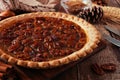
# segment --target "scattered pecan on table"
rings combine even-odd
[[[105,73],[101,67],[96,63],[91,65],[91,69],[97,74],[100,75],[104,75]]]
[[[112,72],[116,71],[116,65],[112,63],[107,63],[109,64],[105,64],[101,65],[101,68],[105,71]]]
[[[95,63],[91,65],[91,69],[97,74],[99,75],[103,75],[107,72],[115,72],[116,70],[116,65],[112,63],[107,63],[99,65],[100,64]]]

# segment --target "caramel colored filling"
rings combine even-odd
[[[72,53],[78,50],[79,50],[85,45],[86,41],[86,35],[83,29],[80,28],[80,26],[74,23],[63,19],[48,17],[37,17],[33,19],[30,18],[22,21],[17,22],[9,27],[3,29],[0,33],[0,48],[2,49],[8,54],[16,58],[24,60],[39,61],[39,62],[44,61],[52,60],[58,58],[63,57]]]

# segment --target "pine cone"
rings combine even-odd
[[[76,15],[81,18],[82,18],[91,23],[95,23],[101,20],[103,16],[103,12],[102,8],[94,6],[92,9],[88,8],[89,9],[81,9],[79,13],[79,14]]]

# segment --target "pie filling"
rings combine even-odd
[[[10,26],[5,28],[0,31],[0,47],[3,51],[12,56],[19,59],[24,60],[34,61],[38,61],[38,62],[51,60],[63,57],[72,53],[78,50],[79,50],[85,45],[86,41],[86,35],[83,29],[78,25],[74,23],[73,22],[58,18],[46,17],[37,17],[33,19],[31,18],[21,21],[15,23]]]

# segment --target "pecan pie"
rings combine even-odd
[[[96,47],[100,40],[100,36],[98,31],[91,25],[85,21],[81,19],[74,16],[62,13],[52,12],[36,12],[38,13],[33,13],[25,14],[9,18],[4,20],[0,22],[0,54],[1,58],[2,58],[13,64],[16,64],[22,66],[34,68],[49,68],[58,66],[69,63],[70,62],[75,61],[82,57],[83,57],[89,53],[91,53],[95,47]]]

